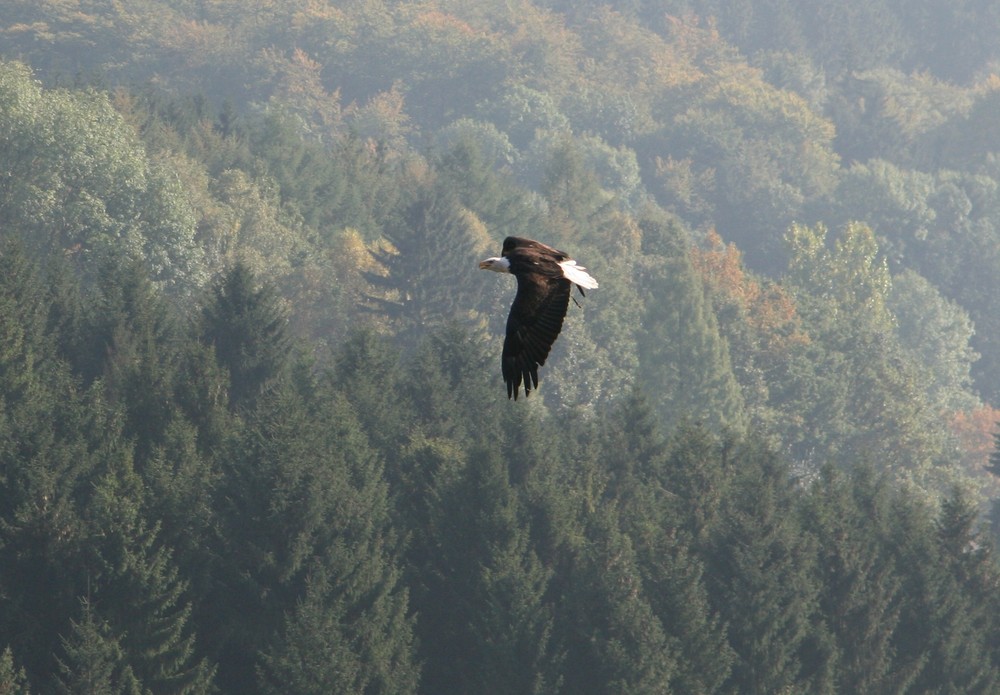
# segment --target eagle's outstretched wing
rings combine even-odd
[[[567,311],[572,283],[564,278],[538,273],[517,273],[518,289],[508,317],[502,355],[502,372],[507,388],[508,395],[516,400],[522,383],[526,396],[538,385],[537,367],[544,364],[553,344],[560,333]]]

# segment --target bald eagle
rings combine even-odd
[[[522,381],[526,398],[538,383],[537,368],[544,364],[552,346],[559,334],[566,314],[573,284],[584,297],[584,289],[596,289],[598,282],[565,253],[533,240],[510,236],[504,239],[501,256],[480,261],[480,269],[513,274],[517,280],[517,291],[508,316],[501,361],[502,372],[509,398],[517,400]]]

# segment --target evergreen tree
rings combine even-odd
[[[342,157],[331,157],[322,144],[306,140],[303,136],[300,120],[282,108],[272,108],[255,119],[247,119],[241,128],[254,154],[266,164],[268,175],[278,184],[282,199],[293,205],[296,211],[311,228],[322,229],[345,224],[345,200],[350,186]]]
[[[951,628],[968,625],[961,590],[942,560],[940,547],[935,536],[934,522],[928,506],[921,500],[901,497],[895,501],[892,534],[893,549],[900,569],[901,594],[905,599],[901,606],[899,626],[894,635],[893,647],[907,687],[919,692],[958,692],[953,681],[956,654],[949,653],[948,648],[958,644],[959,635]],[[943,659],[942,663],[933,663],[938,659]]]
[[[655,614],[646,594],[633,545],[629,537],[620,531],[617,511],[611,504],[592,513],[588,520],[587,540],[574,557],[568,584],[559,607],[560,621],[556,631],[567,654],[564,669],[565,692],[604,694],[667,693],[675,673],[677,659],[659,617]]]
[[[109,401],[122,405],[125,416],[125,435],[134,441],[138,460],[143,461],[154,447],[162,444],[165,429],[173,418],[173,386],[177,359],[176,352],[180,338],[171,309],[156,290],[139,264],[132,262],[121,265],[110,265],[101,276],[99,295],[93,315],[95,324],[85,328],[90,334],[94,351],[103,357],[102,375]]]
[[[47,336],[47,307],[40,275],[36,265],[28,259],[20,243],[4,237],[0,252],[0,328],[3,339],[0,345],[0,377],[2,381],[4,401],[10,405],[29,400],[37,386],[38,370],[47,358],[52,356],[52,345]]]
[[[551,145],[551,149],[546,153],[548,158],[538,188],[548,201],[550,206],[547,226],[555,236],[551,244],[558,248],[564,246],[575,246],[595,240],[613,211],[614,197],[602,188],[595,172],[586,165],[581,148],[569,136],[559,136]]]
[[[509,481],[507,469],[497,452],[489,448],[470,452],[466,466],[459,470],[440,469],[432,491],[440,501],[430,512],[430,529],[416,538],[410,556],[415,608],[419,614],[418,631],[426,664],[421,687],[422,692],[543,693],[558,692],[560,654],[552,640],[553,612],[545,597],[551,573],[533,551],[525,511]]]
[[[180,351],[173,396],[177,410],[183,415],[174,419],[171,423],[183,427],[183,423],[190,423],[196,430],[196,443],[198,454],[210,459],[222,450],[229,432],[234,426],[234,419],[228,408],[229,373],[226,365],[220,365],[215,356],[213,347],[204,345],[198,340],[188,339]],[[169,448],[171,439],[168,433],[164,447]]]
[[[411,628],[404,594],[394,596],[381,592],[393,589],[390,583],[379,588],[371,616],[354,617],[351,591],[345,591],[343,579],[333,582],[325,569],[318,566],[308,577],[304,595],[286,616],[280,637],[263,651],[257,670],[261,691],[265,693],[300,695],[315,693],[340,693],[361,695],[371,693],[416,693],[419,669],[415,666],[409,637]],[[392,634],[406,639],[393,640],[387,639]]]
[[[434,164],[441,186],[455,191],[461,204],[474,213],[491,232],[491,237],[500,238],[510,235],[534,237],[528,230],[540,228],[541,223],[540,214],[529,205],[529,198],[522,189],[516,187],[508,177],[496,171],[480,145],[469,136],[464,136],[452,145]]]
[[[389,455],[403,447],[417,409],[412,407],[403,388],[404,369],[400,362],[400,354],[390,341],[370,329],[359,329],[352,332],[334,353],[330,377],[331,385],[343,394],[353,406],[353,411],[373,447],[386,457],[388,465],[395,463]],[[390,480],[394,476],[390,470]]]
[[[413,345],[427,329],[440,327],[457,320],[467,322],[477,317],[477,309],[483,301],[483,292],[474,289],[477,257],[487,244],[487,236],[481,222],[459,203],[455,193],[446,183],[431,176],[413,182],[412,194],[401,208],[399,218],[386,227],[384,238],[390,243],[372,251],[373,257],[384,270],[383,274],[363,272],[371,288],[367,298],[369,312],[387,316],[400,345]]]
[[[25,673],[23,668],[16,668],[13,656],[10,648],[6,647],[0,655],[0,692],[4,695],[30,695],[30,690]]]
[[[602,462],[609,479],[607,494],[628,505],[634,497],[642,495],[645,491],[662,485],[664,481],[667,450],[667,442],[659,427],[659,423],[643,390],[635,386],[632,392],[609,416],[603,433],[602,452]]]
[[[735,658],[734,649],[729,645],[726,627],[709,597],[705,563],[692,547],[687,537],[666,526],[657,527],[650,525],[644,529],[646,533],[636,539],[638,561],[649,603],[663,627],[670,653],[676,655],[676,662],[669,682],[670,692],[681,694],[712,693],[724,692]]]
[[[46,331],[47,308],[39,274],[15,243],[5,242],[0,253],[0,588],[6,600],[0,602],[0,633],[10,636],[11,646],[21,657],[29,677],[52,673],[52,641],[65,623],[65,616],[75,611],[77,591],[72,570],[84,529],[78,503],[87,496],[91,471],[95,463],[95,446],[107,426],[102,403],[95,393],[81,394],[66,365],[57,359]]]
[[[445,436],[462,444],[499,438],[499,424],[506,405],[500,397],[503,386],[489,377],[499,374],[498,356],[457,323],[450,323],[428,333],[418,344],[411,358],[404,385],[407,390],[410,402],[416,405],[415,423],[427,434],[433,436]]]
[[[798,523],[789,472],[775,456],[758,444],[747,442],[734,463],[735,476],[730,498],[732,502],[711,538],[707,561],[710,598],[728,628],[729,642],[736,654],[729,685],[736,691],[753,695],[786,691],[831,692],[831,647],[815,612],[820,589],[815,566],[815,541]]]
[[[63,656],[57,659],[59,673],[56,679],[56,691],[66,695],[148,695],[134,675],[128,663],[119,639],[114,635],[109,625],[96,613],[88,600],[82,599],[81,603],[82,617],[80,621],[71,620],[71,636],[61,639]]]
[[[937,543],[939,554],[931,565],[921,568],[928,581],[925,585],[937,595],[933,607],[926,607],[925,622],[930,650],[929,658],[914,687],[922,690],[946,693],[990,693],[1000,688],[1000,671],[991,658],[991,641],[996,635],[995,626],[997,602],[996,588],[1000,583],[1000,574],[991,555],[991,545],[975,529],[977,510],[961,492],[957,490],[944,500],[935,526],[937,533],[931,536]]]
[[[350,651],[336,654],[348,674],[354,662],[362,665],[354,685],[358,692],[410,692],[415,686],[418,672],[412,657],[412,622],[409,617],[407,593],[400,583],[396,565],[397,541],[389,524],[388,494],[381,460],[372,452],[344,396],[324,390],[304,378],[282,382],[258,398],[254,409],[245,413],[246,425],[225,466],[218,556],[227,558],[218,575],[216,590],[208,600],[214,611],[213,640],[221,645],[220,683],[226,690],[252,691],[256,666],[265,684],[280,676],[291,655],[302,649],[313,653],[338,639],[304,633],[336,618],[341,643],[350,645]],[[298,606],[320,602],[325,616],[308,616]],[[314,664],[316,671],[303,672],[302,679],[321,678],[322,664]]]
[[[709,601],[705,584],[705,568],[693,545],[692,527],[683,517],[690,512],[684,503],[678,503],[678,491],[672,488],[680,471],[672,465],[679,443],[665,438],[660,432],[651,407],[639,389],[608,418],[602,460],[612,480],[607,492],[615,494],[624,528],[634,544],[638,566],[649,603],[664,628],[671,653],[677,656],[670,684],[670,692],[687,693],[718,692],[728,676],[734,654],[726,641],[726,632]]]
[[[282,637],[261,655],[258,674],[262,692],[277,695],[307,695],[313,693],[365,693],[366,674],[365,665],[354,651],[342,629],[346,607],[336,597],[335,587],[329,586],[323,577],[313,576],[308,583],[304,596],[286,617]]]
[[[202,335],[206,342],[214,347],[216,359],[229,373],[229,403],[233,409],[251,406],[268,382],[281,376],[290,364],[291,341],[286,327],[287,317],[280,304],[276,290],[266,282],[260,285],[247,266],[238,263],[219,280],[204,311]]]
[[[885,482],[868,469],[859,469],[848,476],[828,466],[810,491],[805,504],[805,528],[817,538],[818,569],[824,583],[819,596],[819,607],[835,641],[837,682],[839,689],[846,692],[895,692],[906,688],[907,670],[896,662],[893,647],[894,635],[899,626],[901,597],[900,580],[887,542],[890,496]]]
[[[674,433],[669,442],[668,457],[664,468],[668,476],[664,484],[674,503],[679,529],[686,533],[696,548],[705,548],[723,520],[727,500],[737,494],[733,487],[733,475],[738,466],[737,458],[740,454],[739,440],[730,437],[720,438],[701,425],[683,423]]]
[[[212,692],[214,668],[195,654],[195,638],[190,626],[191,605],[184,600],[188,585],[181,577],[169,550],[158,540],[158,528],[144,520],[140,505],[143,496],[140,481],[127,456],[111,454],[107,458],[109,468],[96,484],[88,521],[93,535],[88,545],[90,557],[86,564],[89,607],[97,607],[110,632],[118,641],[123,663],[127,664],[132,675],[144,690],[154,694],[167,693],[194,695]]]
[[[683,417],[690,417],[715,427],[742,428],[745,418],[742,395],[731,369],[727,345],[718,328],[717,322],[701,280],[691,265],[680,229],[672,222],[648,219],[642,223],[643,237],[643,255],[636,264],[637,286],[641,288],[640,298],[645,308],[637,337],[639,367],[638,377],[646,393],[656,395],[655,405],[665,428],[674,425]]]

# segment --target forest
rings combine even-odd
[[[300,695],[1000,693],[1000,433],[1000,71],[1000,5],[982,0],[507,0],[15,0],[0,5],[0,694]],[[507,400],[499,358],[515,280],[476,269],[508,235],[530,237],[571,253],[601,284],[570,310],[531,399]]]

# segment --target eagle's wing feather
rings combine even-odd
[[[538,385],[537,367],[544,364],[553,344],[560,333],[567,310],[572,283],[563,278],[544,273],[523,273],[517,275],[518,289],[508,317],[502,356],[502,373],[507,386],[508,395],[516,400],[522,383],[526,396]]]

